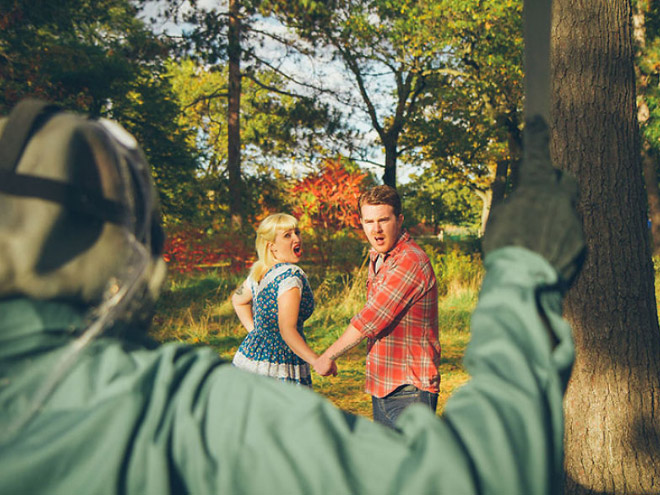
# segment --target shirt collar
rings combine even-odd
[[[394,246],[388,252],[384,253],[383,261],[384,260],[403,249],[403,245],[410,239],[410,236],[406,230],[402,229],[401,233]],[[379,254],[374,248],[371,248],[370,253],[369,252],[371,262],[375,262],[375,261]]]

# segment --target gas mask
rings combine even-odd
[[[0,298],[24,296],[40,300],[60,300],[88,307],[92,322],[87,331],[94,327],[98,333],[115,323],[147,322],[166,273],[162,252],[164,237],[161,227],[158,199],[148,164],[135,139],[117,123],[105,119],[93,120],[81,115],[63,111],[38,100],[24,100],[15,107],[9,117],[0,120]]]

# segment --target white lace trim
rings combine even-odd
[[[258,283],[251,278],[248,278],[253,295],[254,298],[271,282],[278,276],[290,269],[295,273],[300,273],[306,278],[304,271],[296,265],[289,263],[285,263],[271,270]],[[302,281],[300,278],[292,276],[284,280],[278,289],[278,297],[291,288],[296,287],[302,291],[303,285]]]
[[[310,366],[306,363],[302,365],[286,364],[273,363],[266,361],[256,361],[248,358],[240,352],[237,351],[231,363],[238,368],[249,372],[261,375],[268,376],[280,379],[290,379],[300,382],[304,380],[309,382],[311,375]]]
[[[282,281],[282,282],[278,288],[278,293],[277,297],[279,298],[282,294],[289,290],[294,288],[298,288],[302,294],[303,284],[300,278],[292,276]]]

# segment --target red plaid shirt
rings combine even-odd
[[[410,237],[408,233],[404,231],[394,247],[387,253],[382,266],[376,274],[374,269],[377,252],[372,249],[367,284],[367,302],[363,308],[351,321],[352,325],[368,338],[365,391],[373,396],[384,397],[401,385],[411,384],[422,390],[437,393],[440,380],[440,376],[437,368],[440,361],[440,345],[438,341],[438,302],[436,278],[427,255]]]

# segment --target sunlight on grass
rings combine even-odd
[[[150,336],[161,342],[172,341],[209,345],[225,360],[230,361],[246,333],[235,315],[230,302],[231,293],[245,275],[239,276],[216,273],[202,275],[176,276],[170,280],[158,305]],[[432,253],[432,261],[437,274],[439,289],[439,323],[442,354],[440,367],[441,381],[438,405],[438,415],[442,411],[447,400],[454,391],[468,381],[469,377],[462,364],[463,354],[470,339],[469,320],[477,301],[483,271],[479,257],[451,251],[447,253]],[[360,310],[365,300],[366,265],[362,264],[351,273],[323,273],[323,278],[314,273],[310,277],[315,294],[316,308],[311,318],[306,322],[305,331],[310,346],[319,353],[329,346],[345,330],[352,316]],[[371,418],[371,397],[364,392],[364,365],[366,350],[365,341],[338,360],[339,376],[332,377],[313,376],[314,389],[345,411]],[[654,262],[656,281],[656,297],[660,302],[660,258],[655,257]]]
[[[229,298],[234,288],[241,282],[239,278],[215,274],[206,276],[196,275],[173,277],[158,303],[157,312],[151,331],[151,336],[160,342],[177,341],[192,344],[208,344],[214,347],[222,357],[231,359],[245,333],[235,315]]]
[[[442,355],[440,368],[441,382],[438,403],[438,413],[442,411],[447,400],[454,390],[467,382],[469,376],[463,367],[462,362],[463,355],[470,338],[469,325],[471,313],[477,301],[478,291],[473,288],[461,288],[439,300],[439,323],[440,333],[439,338],[442,348]]]

